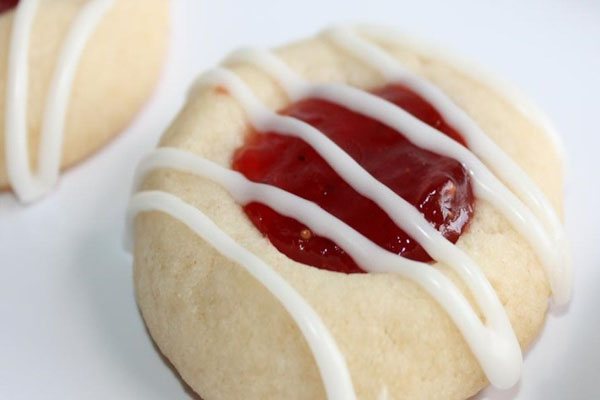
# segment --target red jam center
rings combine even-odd
[[[419,210],[432,225],[452,242],[456,242],[468,224],[473,213],[473,195],[468,173],[458,161],[416,147],[396,131],[379,122],[329,102],[317,99],[306,99],[293,104],[281,113],[304,121],[321,131],[343,149],[371,174]],[[355,191],[304,141],[274,132],[254,133],[248,136],[244,145],[235,152],[232,168],[241,172],[250,180],[270,184],[314,202],[386,250],[417,261],[432,261],[423,248],[404,232],[373,202]],[[280,215],[267,206],[255,202],[245,206],[244,210],[253,223],[272,243],[277,249],[292,259],[321,269],[349,273],[364,272],[343,249],[330,240],[312,233],[302,222]],[[375,91],[374,94],[391,102],[460,143],[465,144],[459,133],[447,124],[430,104],[406,87],[394,84]]]
[[[1,14],[17,6],[19,0],[0,0],[0,14]]]

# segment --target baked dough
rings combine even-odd
[[[134,268],[137,299],[151,335],[188,384],[205,400],[250,399],[322,399],[326,396],[315,362],[302,334],[281,304],[259,283],[244,270],[221,255],[180,222],[160,212],[140,213],[135,222]],[[149,174],[142,187],[170,192],[199,209],[235,240],[268,263],[294,287],[319,314],[344,354],[359,399],[375,399],[385,386],[390,399],[466,399],[487,385],[486,378],[463,338],[444,310],[415,283],[393,274],[340,274],[298,264],[277,251],[257,230],[227,192],[215,183],[193,175],[162,169]],[[375,40],[408,68],[439,86],[517,163],[546,194],[560,214],[562,207],[562,161],[548,134],[501,94],[453,65],[391,38]],[[546,313],[550,291],[545,272],[530,247],[501,214],[484,201],[477,198],[473,220],[456,244],[479,264],[504,305],[522,348],[528,347],[539,332]],[[230,95],[213,87],[195,91],[159,145],[181,148],[228,167],[234,150],[241,145],[249,129],[243,109]],[[275,52],[298,73],[312,81],[347,83],[366,90],[385,84],[381,76],[322,37],[316,37],[281,48]],[[279,109],[289,103],[282,90],[265,73],[247,64],[230,66],[270,108]],[[433,264],[450,277],[469,299],[465,286],[446,265]]]
[[[169,0],[117,0],[98,25],[86,46],[78,67],[72,90],[69,109],[67,114],[61,165],[64,169],[87,157],[124,129],[150,95],[158,80],[165,57],[169,26]],[[44,106],[50,82],[61,45],[77,13],[88,0],[53,0],[42,1],[34,20],[29,55],[29,89],[27,113],[27,124],[29,132],[29,151],[32,167],[36,166]],[[14,10],[0,14],[0,103],[0,189],[8,187],[4,136],[6,78],[10,36],[14,14]]]

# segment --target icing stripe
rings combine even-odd
[[[448,314],[460,331],[491,382],[497,387],[509,387],[517,381],[520,373],[522,358],[520,348],[502,306],[490,309],[478,304],[483,312],[487,326],[483,324],[464,296],[444,274],[426,263],[410,260],[384,250],[345,223],[313,203],[300,197],[273,186],[250,181],[241,174],[183,150],[172,148],[159,148],[142,159],[136,171],[133,190],[140,188],[143,180],[151,171],[167,168],[189,173],[217,182],[232,195],[235,201],[241,204],[247,204],[254,201],[264,204],[281,214],[303,222],[314,232],[330,239],[346,250],[362,269],[369,272],[385,272],[398,274],[420,285]],[[486,279],[484,284],[476,286],[471,292],[476,300],[485,297],[485,291],[491,288]]]
[[[223,255],[242,267],[270,291],[281,303],[294,319],[309,345],[318,367],[329,399],[352,400],[356,398],[351,378],[344,359],[329,331],[317,314],[295,289],[268,265],[258,257],[240,245],[232,238],[219,228],[204,214],[199,210],[173,195],[159,191],[148,191],[138,193],[132,197],[128,210],[128,225],[131,229],[136,215],[143,212],[152,211],[159,211],[169,215],[183,223]]]
[[[21,202],[32,202],[43,196],[55,185],[59,174],[65,121],[68,109],[72,86],[80,58],[87,43],[99,22],[113,4],[114,0],[92,0],[84,5],[71,26],[59,53],[46,101],[38,155],[38,166],[36,175],[32,172],[29,158],[27,116],[28,81],[30,37],[33,23],[40,0],[21,0],[15,13],[9,51],[5,117],[6,166],[10,185]]]
[[[570,296],[570,264],[568,248],[560,221],[549,202],[537,187],[531,190],[527,189],[532,183],[517,166],[518,171],[505,177],[512,186],[523,189],[520,193],[525,199],[529,199],[528,206],[536,212],[537,217],[468,149],[391,103],[367,92],[344,85],[334,84],[309,84],[297,75],[278,58],[271,53],[258,50],[246,49],[236,52],[227,58],[229,62],[246,62],[257,66],[268,74],[283,87],[293,101],[305,98],[320,98],[341,105],[346,108],[369,117],[393,128],[419,147],[460,161],[471,174],[477,197],[488,201],[510,221],[513,227],[527,239],[534,249],[546,271],[556,304],[566,303]],[[510,159],[488,138],[487,143],[479,142],[485,153],[497,156],[496,160]],[[550,237],[543,224],[539,220],[540,214],[548,227],[552,235]],[[410,88],[421,95],[422,90],[414,85]],[[364,54],[364,58],[377,58],[370,53]],[[458,108],[454,105],[445,104],[446,108]],[[479,130],[470,136],[484,134]],[[398,78],[394,78],[393,82],[405,82]],[[386,60],[392,63],[396,61]]]
[[[565,147],[561,137],[546,114],[511,82],[503,79],[482,66],[476,61],[463,56],[457,57],[456,53],[449,52],[447,48],[428,42],[392,28],[362,24],[352,27],[356,31],[383,42],[390,41],[399,43],[412,49],[419,53],[431,58],[440,60],[457,70],[464,71],[471,77],[483,83],[494,91],[500,94],[517,109],[525,117],[539,127],[542,132],[548,136],[552,143],[555,150],[563,162],[566,158]]]

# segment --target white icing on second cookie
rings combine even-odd
[[[372,176],[338,146],[312,126],[291,117],[279,115],[260,103],[245,83],[231,71],[221,68],[202,75],[195,87],[221,86],[241,104],[253,128],[260,132],[274,131],[301,138],[313,147],[343,179],[359,193],[375,202],[404,231],[419,243],[432,258],[454,269],[467,286],[484,317],[484,324],[457,287],[437,270],[425,264],[409,260],[383,250],[347,225],[312,203],[277,188],[251,182],[241,175],[184,151],[165,148],[156,150],[142,162],[136,175],[136,189],[147,173],[155,169],[168,168],[191,173],[213,180],[221,185],[241,204],[257,201],[306,224],[311,230],[334,241],[347,251],[363,270],[375,272],[393,272],[412,280],[422,287],[443,307],[459,329],[492,384],[504,388],[512,386],[519,378],[522,361],[520,347],[502,304],[485,276],[472,259],[435,230],[416,209]],[[345,85],[311,84],[296,74],[271,53],[252,51],[237,52],[230,58],[252,63],[271,75],[286,90],[292,101],[312,97],[322,98],[381,122],[401,132],[416,145],[460,161],[470,173],[477,197],[490,201],[531,244],[545,267],[557,302],[567,301],[570,291],[570,266],[563,260],[563,233],[557,218],[547,200],[518,167],[488,139],[482,139],[483,132],[439,90],[419,77],[406,74],[390,56],[350,31],[342,30],[328,33],[336,42],[379,69],[386,77],[410,84],[412,89],[441,110],[448,122],[457,124],[455,128],[469,130],[467,141],[474,146],[477,155],[390,103],[360,90]],[[148,193],[146,207],[140,207],[137,199],[143,192],[134,198],[130,211],[130,223],[137,212],[154,209],[166,212],[188,224],[193,208],[183,203],[171,210],[167,200],[161,193]],[[344,399],[330,394],[342,390],[341,381],[327,375],[317,359],[329,398]],[[491,169],[502,168],[507,159],[512,163],[509,169],[515,176],[504,174],[500,176],[516,194],[512,193],[488,168],[482,161],[492,164]],[[305,311],[299,308],[287,307],[293,318],[297,321]],[[215,226],[200,234],[207,236],[223,234]],[[239,264],[247,268],[247,260],[239,259]],[[204,216],[198,209],[195,214]]]
[[[30,37],[34,19],[41,0],[21,0],[16,10],[12,28],[8,66],[5,118],[5,130],[6,167],[10,184],[17,197],[23,202],[32,202],[43,196],[55,185],[59,175],[65,124],[73,82],[81,56],[89,39],[100,21],[113,4],[114,0],[92,0],[84,5],[72,24],[59,53],[54,73],[46,99],[38,158],[37,172],[32,172],[28,143],[27,108]]]

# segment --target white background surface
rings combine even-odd
[[[572,243],[576,272],[576,289],[569,309],[551,312],[542,336],[527,354],[521,384],[506,392],[487,390],[479,399],[600,399],[600,244],[599,181],[600,133],[598,127],[600,80],[600,1],[508,1],[501,4],[490,1],[329,1],[318,0],[278,1],[255,0],[251,2],[173,0],[173,43],[160,89],[132,126],[109,146],[62,177],[59,189],[44,201],[24,209],[9,193],[0,194],[0,398],[9,399],[138,399],[185,399],[191,397],[151,344],[134,301],[129,257],[122,249],[123,215],[134,165],[139,156],[151,148],[183,102],[186,87],[195,74],[217,63],[227,52],[241,45],[272,46],[311,34],[335,21],[370,21],[396,27],[447,46],[483,64],[516,83],[549,114],[564,137],[569,157],[567,204],[567,226]]]

